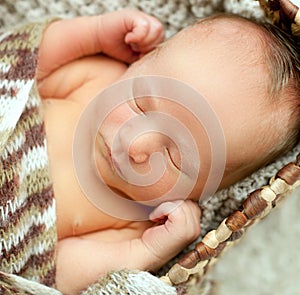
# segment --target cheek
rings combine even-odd
[[[112,142],[112,138],[115,136],[119,129],[126,121],[135,116],[135,113],[131,110],[127,104],[123,104],[108,112],[105,118],[99,127],[99,131],[104,137],[108,142],[107,142],[110,146]]]
[[[188,179],[184,179],[184,182],[179,176],[183,174],[181,174],[173,169],[169,167],[165,172],[161,178],[154,184],[150,186],[129,186],[128,192],[127,192],[129,196],[133,199],[137,201],[142,201],[155,200],[160,198],[165,197],[164,201],[169,200],[173,200],[184,199],[188,196],[181,193],[181,192],[189,188],[190,183]],[[178,181],[178,186],[175,186]],[[158,201],[161,203],[161,200]],[[181,179],[179,183],[179,179]]]

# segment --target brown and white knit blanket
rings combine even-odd
[[[35,90],[34,83],[39,40],[45,25],[28,25],[12,32],[6,31],[1,33],[0,38],[0,142],[0,224],[1,228],[0,235],[0,271],[6,273],[14,273],[48,286],[55,286],[55,266],[54,262],[56,239],[55,201],[49,176],[48,161],[44,127],[43,118],[41,110],[41,101]]]
[[[55,289],[55,249],[57,240],[56,229],[55,202],[49,172],[46,140],[40,99],[35,87],[35,75],[39,42],[47,22],[28,24],[16,28],[0,30],[0,294],[62,294]],[[130,270],[109,273],[81,294],[150,294],[192,294],[192,285],[198,285],[194,294],[208,294],[210,287],[209,281],[195,282],[175,288],[168,285],[156,277],[146,272]],[[243,181],[228,189],[220,192],[203,209],[203,217],[201,221],[204,235],[209,229],[217,227],[219,222],[238,208],[249,192],[267,183],[269,178],[288,161],[294,160],[300,149],[299,144],[290,154],[266,167]],[[170,10],[174,11],[174,17],[164,21],[169,35],[198,17],[205,16],[216,10],[225,10],[239,13],[248,17],[265,18],[257,2],[247,0],[195,1],[167,1]],[[0,12],[3,16],[0,22],[5,23],[5,17],[15,9],[20,9],[20,14],[32,11],[27,9],[21,10],[21,3],[26,6],[26,1],[17,1],[15,6],[9,1],[0,4]],[[271,12],[267,5],[268,14],[280,25],[282,24],[278,16],[283,14],[280,5],[275,5],[276,11]],[[176,7],[188,4],[190,9],[182,10],[186,12],[184,21],[180,22],[180,14],[176,14]],[[295,21],[285,19],[283,26],[290,31],[294,30]],[[130,1],[136,6],[164,2],[163,1]],[[152,8],[145,6],[143,10],[150,12]],[[162,274],[169,269],[169,264],[160,273]],[[295,19],[297,13],[287,15]],[[108,6],[113,3],[102,0]]]

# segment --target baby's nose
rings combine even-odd
[[[141,135],[136,138],[129,146],[128,153],[129,156],[135,163],[140,164],[147,162],[148,162],[151,155],[158,152],[162,154],[164,150],[166,145],[165,140],[165,136],[157,132],[150,132]]]

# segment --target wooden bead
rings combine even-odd
[[[296,182],[296,181],[300,180],[300,167],[293,163],[289,163],[281,169],[280,169],[276,175],[276,178],[279,178],[278,177],[283,180],[290,185],[294,185]]]
[[[202,240],[203,243],[207,246],[213,249],[217,248],[219,244],[219,242],[217,238],[216,237],[216,230],[211,230],[213,231],[208,232],[204,237]]]
[[[200,258],[198,252],[194,249],[183,256],[178,262],[181,266],[185,268],[190,269],[196,266],[196,265],[200,260]]]
[[[176,285],[187,281],[189,277],[189,271],[185,269],[178,263],[177,263],[169,270],[168,275],[172,283]]]
[[[167,276],[162,276],[161,275],[160,280],[169,285],[172,286],[173,284],[169,277]]]
[[[289,23],[293,23],[296,17],[297,13],[299,9],[297,6],[290,1],[284,0],[286,1],[283,0],[279,1],[280,5],[280,9],[282,14],[285,16],[285,17],[286,22],[288,18],[289,22]]]
[[[226,225],[230,230],[234,232],[240,230],[246,224],[248,220],[246,216],[242,212],[238,211],[236,211],[228,217],[225,222]]]
[[[205,270],[207,265],[208,265],[208,261],[202,261],[198,263],[197,264],[197,265],[191,269],[186,269],[179,265],[178,263],[173,266],[169,271],[167,275],[172,283],[176,285],[186,282],[188,280],[189,276],[197,273],[198,275],[202,276]]]
[[[212,249],[207,246],[201,242],[198,244],[197,244],[195,248],[198,253],[201,262],[202,261],[207,261],[213,258],[214,257],[218,256],[221,251],[225,248],[226,244],[226,242],[220,243],[216,249]]]
[[[221,224],[219,226],[216,231],[216,237],[220,243],[225,241],[231,236],[232,232],[225,224],[226,220],[223,220]]]
[[[198,252],[199,260],[202,261],[208,260],[215,256],[217,252],[216,249],[212,249],[206,246],[204,243],[201,242],[196,245],[195,250]]]
[[[244,212],[246,215],[248,219],[253,219],[262,213],[267,206],[269,204],[262,198],[261,197],[261,189],[258,189],[250,194],[244,202],[243,204]]]
[[[268,202],[269,203],[273,202],[273,201],[276,197],[276,195],[273,190],[271,190],[268,186],[264,186],[261,191],[261,198],[262,198]]]
[[[295,23],[298,27],[300,24],[300,12],[299,9],[295,17]]]
[[[273,190],[276,195],[282,194],[288,191],[289,187],[289,185],[283,180],[279,178],[277,178],[271,182],[270,187]]]

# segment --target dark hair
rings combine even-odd
[[[258,21],[233,14],[223,13],[218,13],[211,16],[198,20],[194,25],[220,19],[239,20],[253,24],[256,28],[262,45],[262,49],[264,53],[264,57],[270,77],[270,82],[269,91],[270,97],[277,105],[281,105],[283,110],[287,112],[286,116],[288,122],[282,122],[282,130],[277,134],[281,134],[279,140],[268,153],[264,160],[264,164],[268,163],[291,149],[296,145],[300,138],[300,51],[300,37],[295,36],[272,24],[268,22],[264,22]],[[277,129],[281,127],[276,125]]]
[[[272,153],[274,155],[280,154],[289,150],[299,141],[300,117],[300,38],[282,30],[282,29],[270,23],[260,23],[256,23],[260,26],[265,34],[264,42],[266,43],[266,56],[272,81],[271,82],[271,94],[275,99],[283,97],[282,103],[289,103],[290,118],[287,129],[286,135]]]

